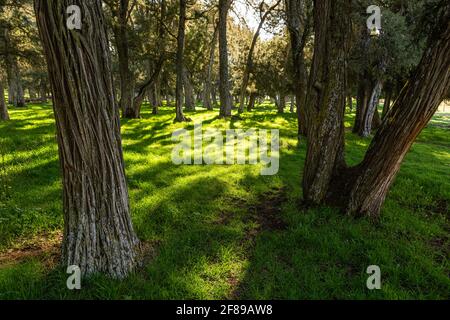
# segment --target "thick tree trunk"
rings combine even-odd
[[[229,73],[228,53],[227,32],[227,23],[228,13],[231,2],[230,0],[219,0],[219,56],[220,64],[219,62],[220,78],[219,88],[220,94],[220,117],[230,117],[232,109],[232,101],[230,92]]]
[[[308,84],[307,83],[307,72],[305,64],[304,50],[309,33],[307,23],[308,8],[307,1],[303,0],[285,0],[287,25],[290,35],[294,68],[295,91],[297,104],[298,128],[298,132],[299,136],[305,136],[307,133],[307,121],[308,123],[306,108],[306,93]]]
[[[314,55],[308,88],[307,103],[308,116],[311,120],[308,124],[308,139],[307,154],[304,172],[303,183],[304,199],[309,203],[318,204],[324,201],[334,172],[339,167],[345,167],[344,156],[344,134],[345,90],[346,36],[349,26],[349,10],[350,0],[314,0],[314,9],[315,41]]]
[[[119,111],[115,100],[107,35],[101,0],[35,0],[36,18],[47,62],[53,95],[61,169],[63,178],[64,220],[63,263],[67,265],[76,265],[80,267],[84,276],[99,272],[106,273],[113,277],[122,278],[128,275],[134,268],[136,261],[138,240],[133,230],[130,214],[127,186],[121,145]],[[83,14],[83,29],[68,31],[63,18],[66,8],[72,4],[79,5]]]
[[[3,82],[0,78],[0,120],[10,120],[9,115],[4,95],[4,87]]]
[[[179,22],[177,40],[176,70],[176,115],[175,122],[183,122],[189,120],[184,116],[183,109],[183,100],[184,60],[185,32],[186,22],[186,18],[187,0],[180,0],[179,17]]]

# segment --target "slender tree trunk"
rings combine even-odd
[[[113,25],[113,29],[114,33],[119,63],[120,85],[120,107],[124,118],[140,118],[140,110],[135,109],[135,104],[133,103],[134,93],[134,76],[130,69],[129,47],[128,34],[128,24],[130,0],[119,0],[118,9],[112,8],[113,14],[117,20]]]
[[[229,73],[228,53],[227,32],[227,23],[228,13],[231,2],[230,0],[219,0],[219,41],[220,79],[219,89],[220,93],[220,117],[230,117],[232,108],[232,101],[230,92]]]
[[[290,112],[293,113],[295,112],[295,96],[291,96],[290,99]]]
[[[177,40],[176,70],[176,115],[175,122],[183,122],[189,120],[184,116],[183,109],[183,96],[184,64],[184,56],[185,36],[186,14],[187,4],[187,0],[180,0],[179,17],[179,22]]]
[[[256,93],[252,92],[250,95],[248,104],[247,109],[250,112],[254,109],[257,96]]]
[[[388,112],[389,112],[390,108],[392,95],[392,91],[391,87],[387,87],[389,88],[386,88],[385,97],[384,105],[383,109],[382,118],[383,120]]]
[[[280,94],[278,100],[278,105],[277,103],[278,109],[278,113],[283,114],[286,107],[286,97],[282,94]]]
[[[309,34],[307,23],[308,8],[307,1],[303,0],[285,0],[287,25],[290,35],[294,68],[295,91],[297,104],[298,128],[298,132],[299,136],[305,136],[307,133],[307,122],[308,122],[306,110],[306,93],[308,84],[307,83],[307,73],[304,56],[304,50]]]
[[[358,87],[357,98],[356,114],[355,121],[353,129],[353,133],[359,134],[363,130],[364,124],[364,119],[369,101],[370,87],[370,82],[367,78],[366,74],[360,76],[360,79]]]
[[[352,113],[353,110],[353,98],[350,92],[349,91],[347,98],[347,103],[349,108]]]
[[[373,89],[369,100],[366,109],[365,107],[365,112],[363,120],[363,125],[360,129],[359,135],[363,137],[368,137],[371,135],[374,118],[376,112],[379,120],[379,115],[377,110],[379,102],[379,97],[381,93],[382,87],[382,81],[377,81]]]
[[[185,106],[186,110],[191,111],[195,111],[195,104],[194,89],[192,84],[191,81],[189,72],[186,67],[184,67],[183,76],[184,95],[185,97]]]
[[[209,55],[209,62],[206,68],[205,74],[205,78],[203,94],[202,98],[204,107],[208,110],[213,110],[213,107],[211,99],[212,95],[212,76],[215,59],[215,54],[217,45],[218,35],[218,25],[216,25],[214,31],[213,38],[211,42],[210,50]]]
[[[318,204],[325,200],[330,182],[337,167],[344,167],[344,135],[345,87],[346,36],[349,26],[349,12],[350,0],[314,0],[314,9],[315,41],[314,55],[308,88],[307,103],[308,116],[311,120],[308,124],[308,140],[307,153],[303,181],[304,199],[309,203]]]
[[[41,103],[47,103],[47,84],[45,80],[43,79],[41,79],[39,86],[39,92]]]
[[[121,145],[119,111],[115,101],[108,40],[102,8],[102,0],[35,0],[36,18],[47,62],[53,95],[61,169],[63,178],[64,217],[63,264],[79,266],[84,276],[99,272],[106,273],[113,277],[122,278],[128,275],[134,268],[136,261],[138,240],[133,230],[130,214],[127,186]],[[81,30],[67,30],[62,14],[66,7],[77,4],[83,12],[83,26]]]
[[[9,116],[6,103],[5,101],[4,92],[4,87],[2,79],[0,79],[0,120],[8,120],[10,119]]]
[[[149,72],[149,78],[142,86],[138,88],[137,93],[133,100],[133,113],[139,118],[143,102],[146,94],[150,94],[151,90],[157,90],[160,80],[160,76],[163,69],[166,58],[166,34],[165,27],[160,23],[159,32],[159,37],[158,41],[160,50],[160,55],[158,60],[155,65],[153,70]],[[162,22],[166,17],[167,11],[167,7],[166,0],[161,0],[160,9],[160,18]],[[153,114],[158,114],[157,106],[153,105]],[[151,61],[149,65],[152,65]],[[154,91],[153,94],[157,94]],[[159,101],[156,103],[159,104]]]

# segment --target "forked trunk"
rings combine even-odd
[[[436,28],[430,39],[430,43],[416,71],[404,87],[392,108],[386,115],[386,119],[376,134],[362,163],[358,168],[359,172],[351,189],[346,212],[357,215],[378,216],[382,205],[389,190],[400,168],[402,162],[414,141],[436,112],[450,86],[450,29],[450,5],[446,4],[442,10],[443,11]]]
[[[47,62],[53,95],[59,152],[63,181],[64,227],[63,254],[63,263],[68,266],[75,265],[81,268],[83,276],[101,272],[117,278],[123,278],[133,270],[136,262],[138,240],[133,230],[130,214],[127,185],[125,175],[120,133],[119,110],[115,102],[108,40],[101,0],[35,0],[36,18]],[[68,6],[77,4],[83,12],[83,26],[81,30],[68,30],[62,16]]]

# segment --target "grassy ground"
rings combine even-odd
[[[189,115],[195,122],[204,121],[204,127],[231,128],[277,128],[282,131],[280,173],[272,177],[260,176],[258,166],[174,166],[171,161],[172,142],[171,135],[174,130],[191,124],[173,124],[174,113],[165,107],[159,116],[150,115],[147,107],[141,120],[123,121],[123,138],[134,225],[140,238],[150,249],[145,266],[122,283],[99,275],[83,282],[83,289],[76,293],[66,289],[66,273],[55,263],[62,225],[61,188],[54,122],[50,106],[33,105],[23,110],[10,110],[12,121],[0,124],[0,299],[77,299],[81,298],[130,299],[268,299],[374,299],[449,298],[449,242],[450,160],[449,117],[444,115],[435,119],[414,144],[388,197],[379,222],[346,217],[331,208],[302,209],[298,202],[301,197],[300,178],[305,155],[305,141],[297,143],[295,115],[277,115],[273,108],[261,108],[230,123],[216,118],[216,113],[204,111]],[[347,135],[347,159],[353,165],[361,160],[370,140],[356,137],[349,131]],[[382,290],[370,291],[366,288],[366,268],[370,265],[380,265],[382,273]],[[346,125],[350,128],[353,118],[349,114]]]

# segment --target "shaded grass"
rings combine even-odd
[[[194,124],[174,124],[172,108],[163,108],[158,116],[151,115],[146,107],[141,120],[123,120],[123,143],[134,225],[140,239],[154,246],[155,256],[144,267],[121,283],[99,275],[84,282],[81,292],[71,292],[65,289],[66,275],[60,268],[48,269],[44,260],[35,257],[16,264],[0,267],[0,298],[7,299],[225,299],[229,298],[276,299],[376,299],[447,298],[450,287],[448,251],[450,183],[448,176],[450,161],[450,137],[440,116],[421,135],[409,154],[388,197],[379,223],[344,216],[329,208],[302,209],[298,204],[301,197],[301,176],[306,148],[305,141],[297,142],[295,115],[289,114],[279,115],[268,103],[249,114],[227,121],[217,119],[216,113],[202,110],[188,115],[196,122],[203,121],[203,128],[280,128],[281,140],[280,173],[272,177],[259,176],[259,166],[176,166],[171,163],[172,132],[183,127],[192,129]],[[61,188],[54,123],[50,106],[33,105],[23,110],[10,110],[12,121],[0,125],[0,250],[11,248],[18,240],[62,229]],[[284,228],[265,228],[254,214],[264,197],[274,190],[284,190],[285,194],[279,213]],[[347,133],[347,162],[354,164],[361,160],[370,141]],[[366,268],[373,264],[381,266],[383,290],[372,292],[366,289]],[[347,115],[346,126],[351,127],[353,115]]]

